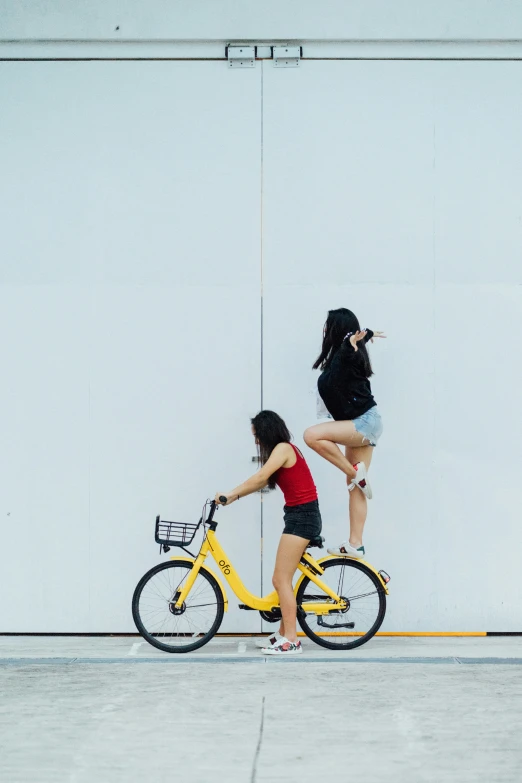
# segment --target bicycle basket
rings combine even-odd
[[[198,524],[175,522],[162,521],[159,516],[156,517],[155,538],[156,543],[172,546],[178,546],[183,547],[189,545],[193,540],[197,530],[201,523],[201,519]]]

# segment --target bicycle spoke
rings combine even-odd
[[[217,589],[210,576],[201,570],[197,575],[188,596],[181,606],[174,610],[173,602],[174,596],[179,593],[191,572],[191,564],[173,563],[153,571],[141,589],[138,604],[139,620],[147,632],[149,641],[158,640],[162,647],[174,651],[191,647],[212,632],[216,622],[220,622],[223,612],[223,603],[218,597]]]
[[[367,638],[371,637],[382,621],[381,602],[382,591],[378,589],[373,576],[366,568],[358,565],[353,561],[325,563],[325,573],[319,578],[324,582],[340,597],[348,601],[346,610],[332,610],[325,615],[307,611],[306,603],[335,603],[332,599],[311,581],[304,583],[299,600],[305,615],[300,618],[301,625],[308,630],[314,640],[325,646],[341,649],[345,649],[359,644]]]
[[[378,595],[377,590],[374,590],[374,591],[354,596],[347,596],[347,597],[350,602],[374,595]]]

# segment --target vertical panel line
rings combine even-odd
[[[264,300],[263,253],[264,249],[263,244],[263,214],[264,192],[264,172],[263,168],[264,162],[264,62],[261,60],[260,119],[260,397],[261,409],[263,409],[264,401]],[[264,529],[264,512],[263,495],[261,492],[260,497],[260,572],[261,595],[264,595],[263,580],[263,551]]]
[[[263,262],[264,262],[263,231],[264,181],[264,98],[263,92],[264,88],[263,70],[265,62],[261,61],[261,105],[260,109],[261,113],[260,142],[260,267],[261,321],[261,407],[263,410],[264,398],[264,335],[263,331],[264,327],[264,313],[263,309],[264,297],[264,285]]]
[[[87,587],[88,597],[88,617],[89,627],[92,628],[91,609],[91,589],[92,567],[92,550],[91,509],[92,479],[92,398],[91,389],[93,348],[92,341],[92,329],[95,322],[94,311],[94,288],[90,287],[88,309],[89,314],[88,323],[88,583]]]
[[[437,450],[435,441],[437,430],[437,396],[438,374],[437,339],[437,208],[438,204],[437,195],[437,136],[436,127],[437,117],[436,113],[438,101],[437,94],[432,87],[432,100],[433,134],[432,140],[433,150],[432,217],[432,328],[433,350],[434,359],[432,369],[432,396],[433,404],[432,427],[431,482],[431,525],[432,545],[435,546],[434,536],[437,529],[439,512],[438,507],[437,472]],[[437,611],[437,599],[435,591],[430,597],[430,611]]]

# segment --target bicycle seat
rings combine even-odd
[[[324,548],[324,544],[325,538],[321,536],[318,536],[313,539],[311,539],[307,547],[307,549],[314,547],[320,548]]]

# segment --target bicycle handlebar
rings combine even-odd
[[[207,519],[205,520],[206,524],[212,523],[214,517],[218,507],[218,505],[214,499],[210,503],[210,510]],[[219,500],[221,504],[226,505],[229,499],[225,496],[219,496]]]
[[[206,520],[206,523],[210,523],[212,522],[218,506],[215,500],[212,500],[210,504],[210,509],[208,517]]]

